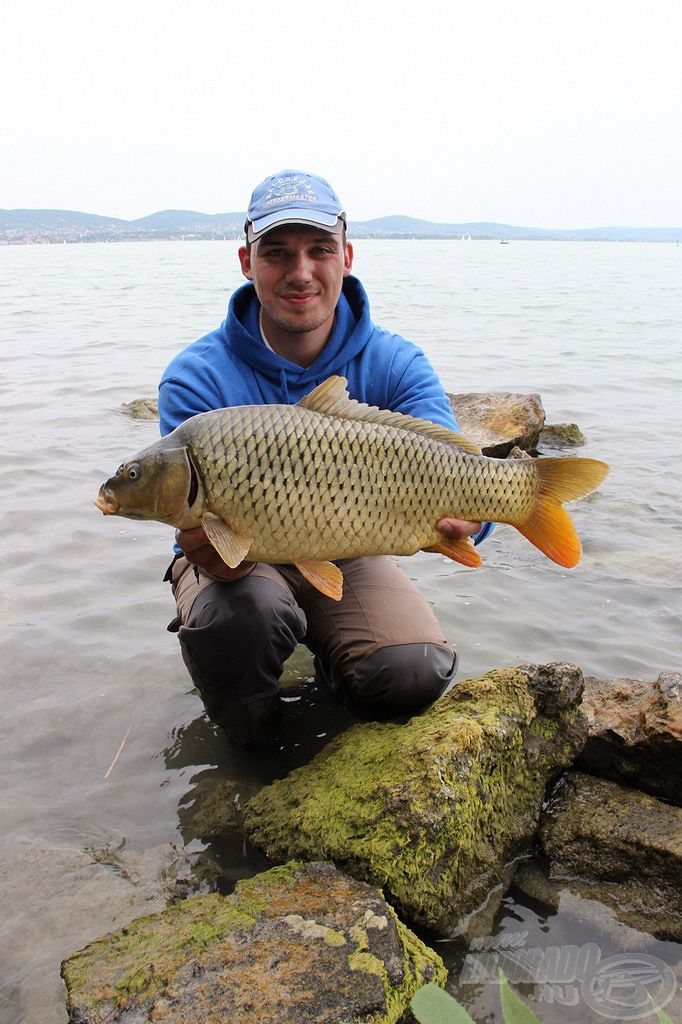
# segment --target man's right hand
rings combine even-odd
[[[210,543],[202,527],[185,530],[176,530],[175,539],[188,561],[212,576],[229,581],[233,581],[241,578],[249,572],[254,563],[250,561],[244,561],[234,568],[230,568],[222,559],[216,550]]]

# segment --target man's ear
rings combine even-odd
[[[353,247],[351,243],[347,241],[344,251],[344,264],[343,277],[347,276],[351,271],[353,263]]]
[[[245,278],[251,281],[253,280],[253,276],[251,264],[251,253],[244,245],[237,250],[242,272]]]

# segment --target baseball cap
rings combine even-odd
[[[337,196],[327,181],[316,175],[297,170],[285,170],[270,176],[257,186],[253,192],[248,209],[245,229],[249,242],[254,241],[276,225],[285,224],[300,224],[316,226],[333,233],[340,232],[346,224],[346,215]]]

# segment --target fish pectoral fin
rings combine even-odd
[[[211,512],[205,512],[201,518],[201,524],[208,539],[226,564],[231,568],[238,566],[245,558],[251,546],[252,540],[239,534],[220,518]]]
[[[426,551],[439,553],[466,566],[478,568],[482,565],[482,560],[470,537],[458,539],[447,537],[441,533],[437,544],[425,549]]]
[[[322,593],[334,600],[341,601],[343,586],[343,576],[341,571],[333,562],[307,559],[294,562],[296,567],[309,583]]]

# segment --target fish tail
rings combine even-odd
[[[582,553],[581,544],[569,515],[562,507],[562,503],[582,498],[595,490],[608,474],[609,467],[601,461],[583,458],[540,458],[534,462],[538,475],[539,484],[534,506],[526,521],[511,524],[534,545],[556,563],[569,568],[576,566]]]

